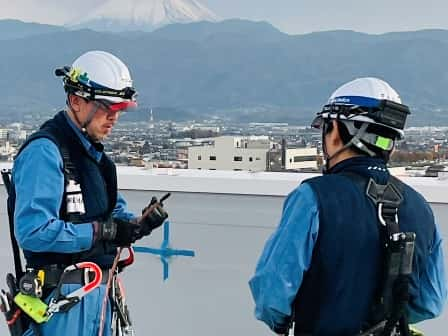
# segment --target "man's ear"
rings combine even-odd
[[[339,128],[339,124],[336,120],[332,120],[332,130],[329,134],[329,139],[332,143],[332,144],[336,146],[343,145],[342,140],[340,134]]]
[[[80,106],[82,98],[78,96],[73,94],[69,94],[67,98],[69,105],[69,106],[73,112],[79,112],[80,110]]]

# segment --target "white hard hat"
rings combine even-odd
[[[367,107],[374,106],[379,100],[387,100],[402,104],[401,99],[396,91],[386,82],[377,78],[368,77],[366,78],[358,78],[343,85],[333,92],[328,101],[328,104],[339,103],[350,105],[355,105]]]
[[[56,76],[63,76],[64,86],[66,92],[80,96],[90,100],[101,100],[108,103],[111,108],[115,110],[120,110],[136,106],[136,92],[132,85],[132,80],[127,66],[117,57],[105,51],[89,51],[77,58],[74,62],[71,67],[65,67],[56,70]]]
[[[402,103],[398,93],[386,82],[380,79],[371,77],[367,77],[365,78],[359,78],[349,82],[343,85],[333,92],[329,99],[328,103],[334,103],[346,96],[349,101],[351,97],[352,98],[356,99],[356,97],[380,100],[389,100],[398,103]]]
[[[335,119],[340,120],[346,124],[351,135],[355,135],[357,130],[354,126],[354,121],[369,124],[373,124],[385,129],[389,129],[394,135],[393,139],[386,141],[382,137],[380,142],[375,135],[369,135],[365,126],[361,139],[385,150],[391,149],[395,140],[402,138],[406,119],[410,112],[408,107],[402,104],[399,94],[386,82],[377,78],[368,77],[366,78],[358,78],[343,85],[333,92],[327,103],[317,115],[313,122],[313,127],[318,127],[324,121],[330,119]],[[388,143],[387,147],[384,143]]]

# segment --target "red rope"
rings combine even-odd
[[[114,275],[116,269],[122,252],[122,248],[121,246],[118,250],[114,260],[114,262],[110,270],[109,271],[109,275],[106,287],[106,290],[103,299],[101,312],[100,325],[99,329],[98,336],[102,336],[103,334],[105,321],[106,309],[107,306],[109,293]]]
[[[10,320],[7,320],[7,325],[10,326],[14,324],[17,320],[21,313],[21,310],[19,309],[17,309],[16,312],[15,312]]]

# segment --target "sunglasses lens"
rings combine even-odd
[[[123,102],[111,104],[109,106],[109,110],[113,112],[120,111],[127,111],[135,109],[137,107],[137,103],[133,101],[125,101]]]
[[[317,117],[312,121],[311,126],[312,128],[321,129],[322,129],[323,124],[323,120],[322,117],[319,116]]]
[[[134,101],[125,101],[117,103],[113,103],[103,100],[99,100],[101,101],[97,101],[101,106],[103,108],[109,112],[116,112],[121,111],[121,112],[135,109],[137,107],[137,103]]]

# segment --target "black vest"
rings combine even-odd
[[[68,155],[70,160],[64,159],[64,184],[67,185],[69,176],[75,179],[81,188],[85,209],[85,214],[67,214],[66,191],[62,196],[62,201],[59,215],[59,219],[77,224],[106,219],[112,212],[115,207],[117,198],[117,185],[116,168],[113,162],[103,152],[101,161],[98,163],[89,155],[78,136],[69,124],[63,112],[59,112],[54,118],[44,123],[38,131],[30,136],[20,149],[18,155],[32,141],[39,138],[46,138],[54,142],[59,148],[63,158]],[[82,261],[92,261],[104,268],[111,267],[116,253],[116,247],[107,242],[99,241],[88,251],[74,254],[56,253],[40,253],[24,250],[27,267],[37,268],[51,264],[68,265]],[[12,187],[12,195],[8,205],[14,211],[15,191]],[[102,146],[98,144],[97,149],[102,151]],[[44,175],[45,172],[38,172]]]
[[[372,321],[371,311],[381,286],[383,259],[378,224],[377,209],[361,187],[353,178],[344,174],[352,173],[374,179],[376,183],[386,184],[389,174],[384,163],[378,159],[358,157],[340,163],[331,170],[329,174],[304,181],[311,186],[317,197],[319,208],[319,228],[318,237],[313,253],[311,267],[305,274],[304,279],[295,300],[295,334],[309,334],[315,336],[341,336],[354,335]],[[411,281],[411,289],[417,289],[420,275],[425,268],[435,231],[435,225],[432,211],[421,195],[405,184],[401,184],[404,200],[399,209],[399,223],[401,231],[415,232],[417,236]]]

